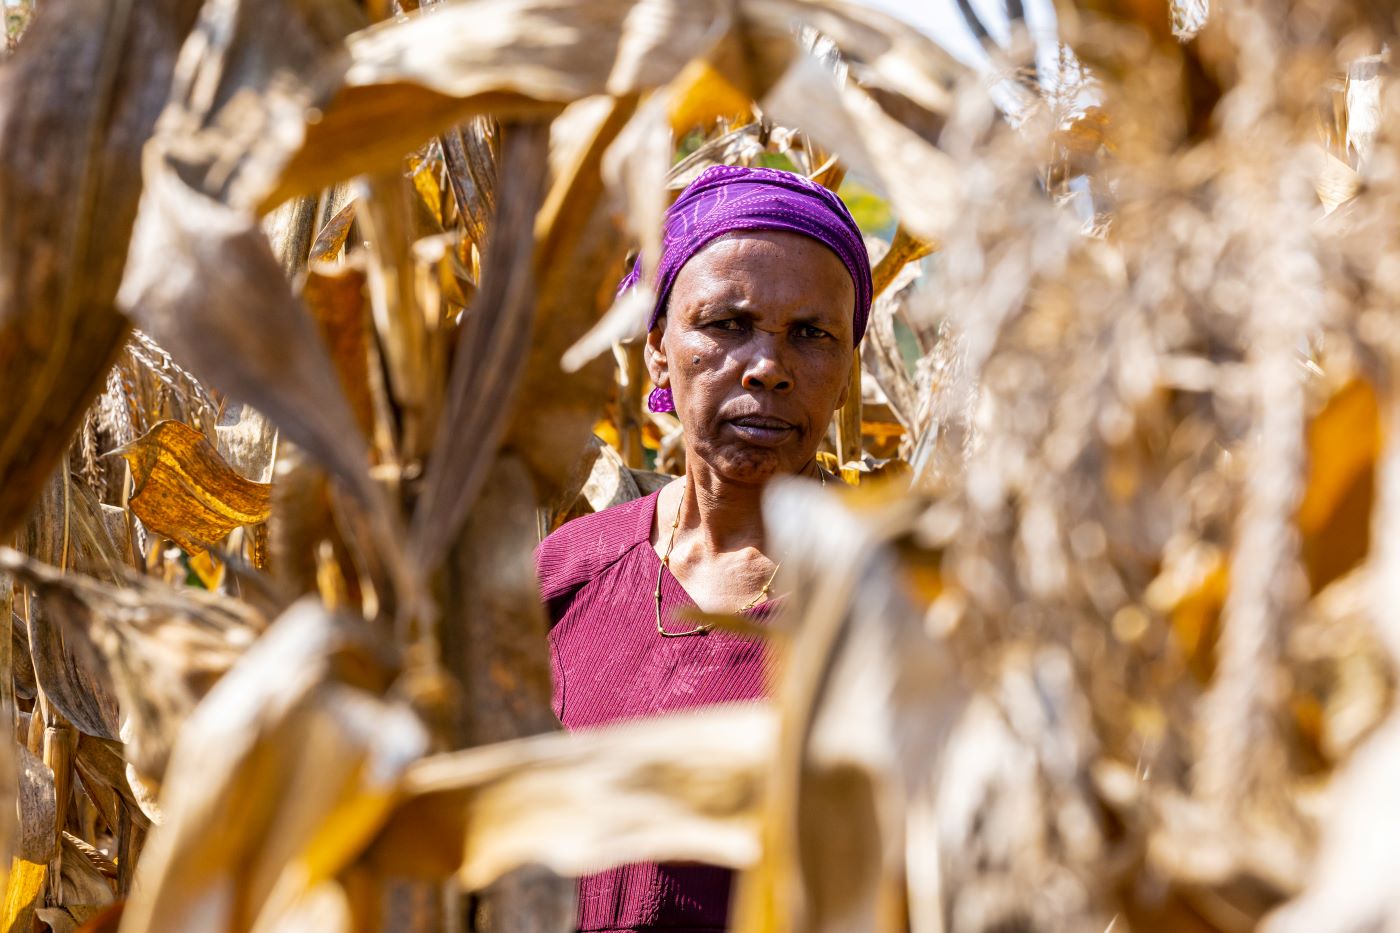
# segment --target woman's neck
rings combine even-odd
[[[684,478],[684,504],[681,508],[681,528],[686,535],[693,535],[704,553],[714,554],[730,552],[747,548],[763,549],[764,533],[761,502],[764,485],[740,483],[725,480],[702,462],[688,468]]]

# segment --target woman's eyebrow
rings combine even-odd
[[[697,318],[706,319],[725,316],[752,318],[756,312],[754,308],[738,303],[726,301],[703,305],[697,312]]]

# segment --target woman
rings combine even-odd
[[[778,170],[720,166],[709,169],[686,189],[668,212],[645,356],[656,389],[649,400],[653,410],[675,410],[683,426],[687,473],[654,494],[568,523],[544,540],[537,555],[542,594],[551,615],[555,713],[570,730],[727,701],[757,699],[764,693],[764,653],[758,643],[676,618],[686,606],[712,612],[766,614],[780,557],[766,546],[760,512],[762,487],[774,476],[799,473],[824,481],[814,456],[833,414],[845,401],[855,346],[863,334],[871,303],[871,269],[859,230],[838,197],[804,178]],[[708,865],[631,865],[580,880],[580,931],[720,931],[726,926],[731,873]],[[621,287],[636,283],[635,269]]]

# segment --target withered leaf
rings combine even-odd
[[[310,267],[303,288],[302,297],[330,353],[343,391],[366,438],[373,432],[374,414],[369,385],[369,350],[365,303],[365,270],[354,266],[334,267],[318,263]]]
[[[395,167],[404,154],[434,133],[488,110],[503,120],[548,118],[573,100],[604,93],[620,96],[660,86],[703,50],[725,21],[724,7],[716,3],[669,0],[596,0],[563,4],[548,0],[489,0],[483,3],[441,5],[402,21],[381,23],[350,36],[342,86],[320,108],[320,119],[306,128],[304,143],[282,168],[280,181],[262,203],[273,206],[291,196],[370,169]]]
[[[172,0],[124,5],[98,0],[55,0],[45,5],[19,47],[0,72],[0,201],[0,451],[0,534],[13,531],[58,461],[130,327],[114,304],[140,191],[140,151],[165,100],[176,53],[200,6],[199,0]]]
[[[134,486],[128,505],[146,526],[176,542],[188,551],[195,552],[210,548],[234,528],[267,520],[270,510],[271,485],[244,478],[230,467],[207,437],[197,430],[179,421],[163,421],[132,443],[118,450],[130,464]]]
[[[37,863],[47,863],[58,854],[57,802],[53,775],[49,767],[37,756],[21,745],[17,745],[19,782],[18,805],[20,817],[19,835],[17,855],[22,859]]]
[[[480,288],[462,327],[432,456],[412,522],[412,552],[428,566],[436,566],[452,542],[482,486],[495,449],[509,423],[510,401],[530,351],[529,339],[535,312],[535,281],[534,256],[534,218],[545,194],[548,136],[547,127],[538,123],[507,126],[503,133],[503,159],[513,167],[499,182],[498,195],[502,209],[495,221]]]
[[[330,217],[317,233],[311,247],[309,258],[310,263],[327,262],[337,259],[345,245],[356,213],[356,201],[350,200]]]
[[[331,616],[317,601],[305,598],[286,611],[190,716],[173,755],[161,802],[166,822],[152,830],[123,921],[124,930],[181,931],[204,926],[226,928],[237,920],[263,928],[296,906],[304,892],[339,873],[376,831],[391,803],[404,768],[427,749],[427,735],[406,705],[381,698],[393,673],[393,659],[366,626],[348,618]],[[219,839],[219,858],[206,858],[210,839]]]
[[[1342,387],[1314,418],[1308,429],[1309,474],[1306,487],[1295,518],[1302,535],[1302,555],[1315,593],[1365,558],[1370,542],[1375,473],[1382,446],[1381,413],[1375,390],[1366,382],[1357,380]]]
[[[772,711],[756,704],[733,704],[712,709],[589,730],[586,734],[547,735],[428,758],[412,766],[404,779],[403,797],[366,857],[382,873],[437,878],[455,873],[468,888],[480,888],[521,865],[542,864],[562,874],[576,875],[640,860],[694,860],[729,866],[748,866],[758,855],[757,821],[765,793],[764,771],[776,728]]]
[[[110,671],[105,660],[82,631],[67,628],[61,606],[53,605],[41,597],[30,600],[28,618],[28,641],[36,682],[52,705],[83,733],[109,739],[118,738],[118,704]]]
[[[47,875],[48,863],[38,863],[17,857],[11,859],[9,875],[4,895],[3,905],[0,909],[0,930],[31,930],[33,925],[36,907],[41,903],[41,896]]]
[[[65,574],[12,550],[0,548],[0,564],[36,590],[50,629],[58,632],[85,657],[95,657],[110,673],[112,687],[120,700],[126,728],[126,755],[145,778],[159,781],[176,734],[195,705],[266,627],[266,620],[247,603],[194,588],[175,589],[134,574],[127,575],[122,586],[111,586],[77,574]],[[107,739],[116,739],[115,712],[91,725],[86,719],[73,721],[82,731]],[[109,774],[103,778],[122,790]],[[39,681],[47,687],[42,670]]]

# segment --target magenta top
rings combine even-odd
[[[569,522],[546,538],[536,553],[543,600],[550,614],[554,712],[569,731],[727,701],[759,699],[765,694],[767,654],[758,642],[723,632],[680,638],[665,638],[656,633],[654,592],[660,561],[649,541],[659,492]],[[582,878],[579,883],[579,931],[673,931],[677,933],[715,933],[726,929],[732,873],[726,869],[696,864],[633,864]],[[662,576],[663,617],[668,630],[686,630],[694,625],[674,618],[677,608],[695,604],[668,569]],[[754,610],[761,617],[769,603]]]

